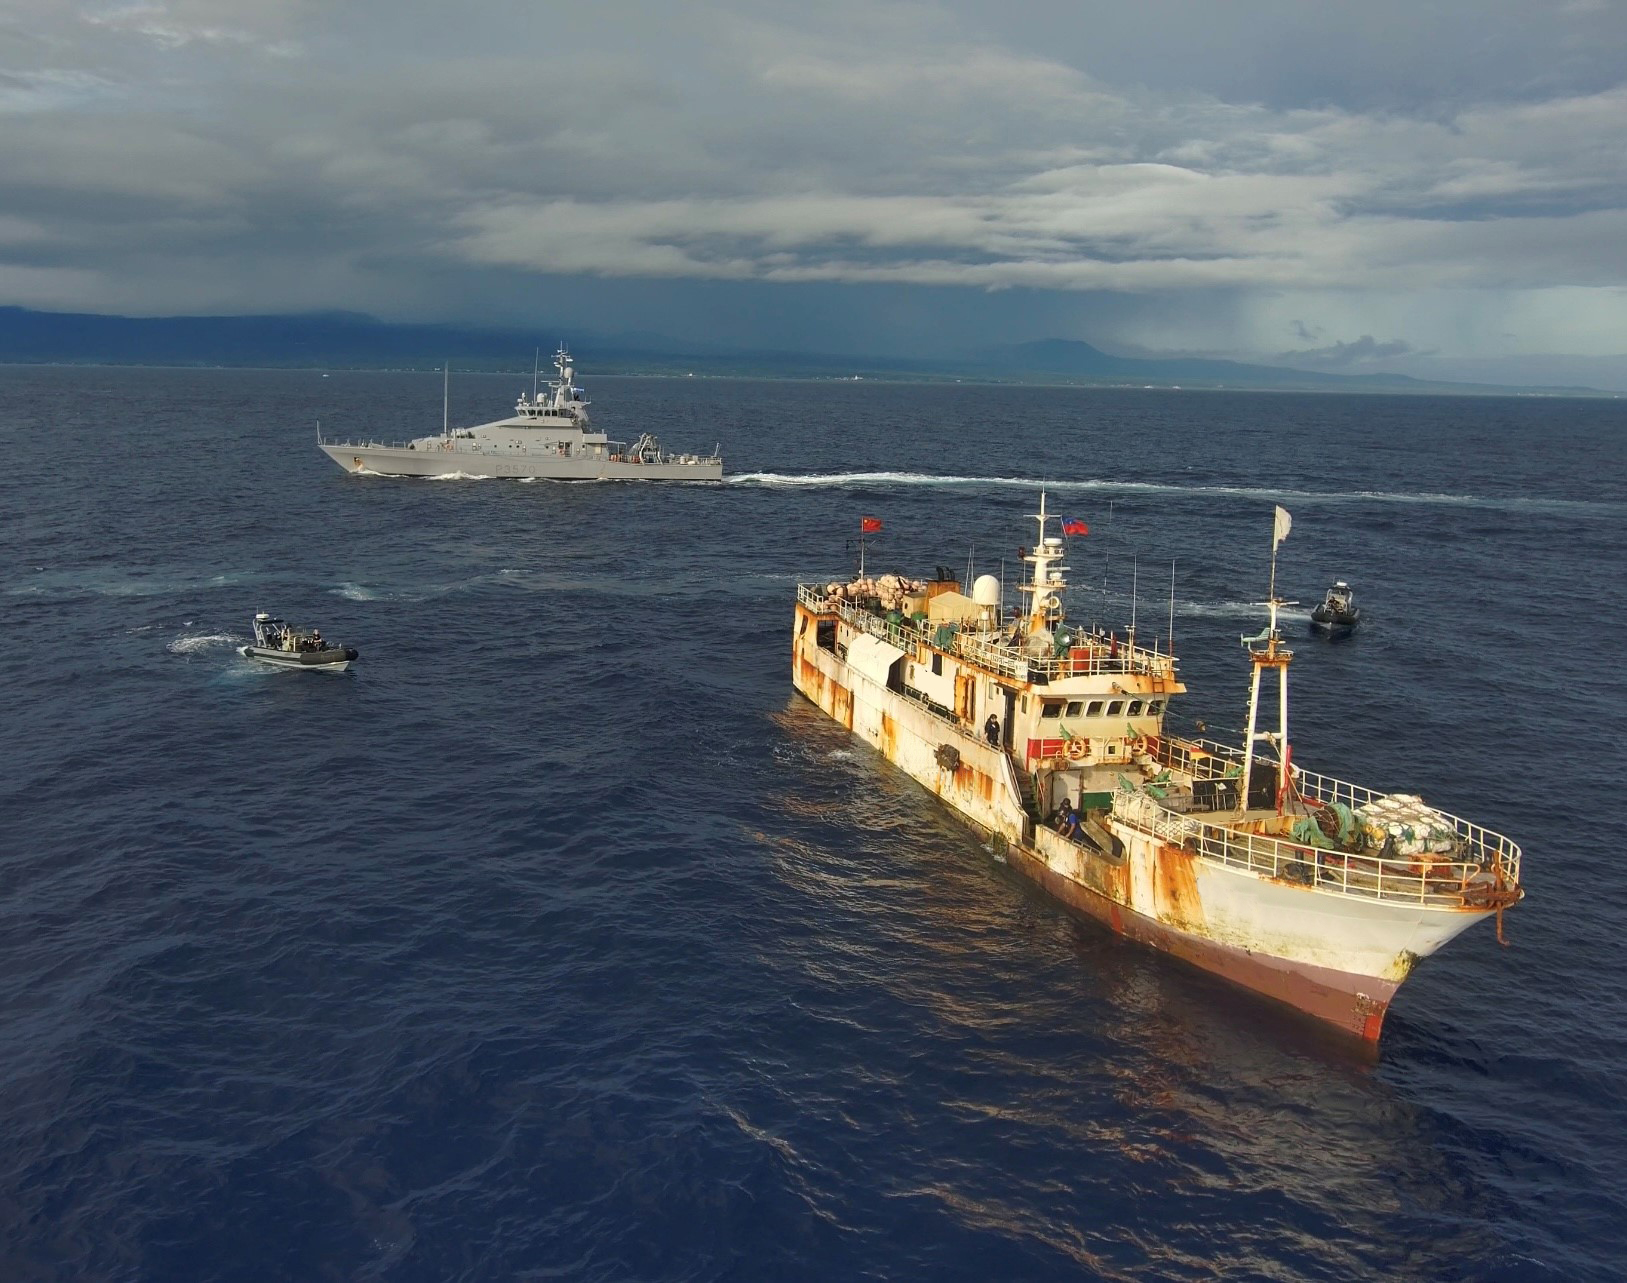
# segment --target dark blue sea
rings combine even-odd
[[[721,445],[733,480],[721,486],[394,480],[344,475],[314,448],[315,429],[410,436],[439,429],[439,374],[1,368],[0,391],[0,1280],[904,1280],[1238,1279],[1611,1280],[1627,1275],[1627,1187],[1623,639],[1627,618],[1627,402],[586,378],[598,420],[616,436],[651,428],[678,449]],[[862,514],[881,518],[871,569],[1012,571],[1043,482],[1052,508],[1092,527],[1070,546],[1072,617],[1167,637],[1172,617],[1192,714],[1216,730],[1241,725],[1248,676],[1237,638],[1262,626],[1273,505],[1292,511],[1278,585],[1293,598],[1295,759],[1309,768],[1423,796],[1521,842],[1529,900],[1507,916],[1508,949],[1482,923],[1419,968],[1394,1003],[1376,1061],[1211,978],[1075,920],[1004,866],[932,798],[795,695],[788,679],[793,583],[847,571]],[[342,676],[263,670],[235,654],[257,608],[316,625],[363,656]],[[1354,583],[1368,618],[1354,639],[1333,645],[1304,634],[1307,607],[1336,576]],[[500,418],[529,376],[455,377],[454,421]]]

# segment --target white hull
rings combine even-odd
[[[455,449],[415,449],[404,447],[321,443],[320,448],[346,472],[404,477],[447,477],[543,479],[569,481],[615,480],[722,481],[722,460],[697,456],[693,462],[638,463],[601,458],[576,458],[554,453],[531,455],[516,450],[502,453]]]
[[[1414,966],[1491,910],[1398,903],[1311,887],[1211,861],[1132,823],[1115,808],[1103,825],[1123,847],[1119,857],[1076,843],[1033,821],[1023,804],[1016,772],[1006,755],[947,718],[871,679],[814,642],[815,628],[799,628],[793,639],[793,682],[801,692],[978,827],[1004,841],[1010,862],[1068,905],[1130,936],[1318,1017],[1366,1040],[1377,1040],[1389,999]]]
[[[343,659],[318,663],[303,662],[295,655],[286,656],[252,647],[245,646],[239,648],[239,653],[248,658],[271,666],[293,670],[324,672],[341,672],[347,669],[351,661]]]

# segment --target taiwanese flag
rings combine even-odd
[[[871,533],[880,532],[883,528],[883,523],[881,519],[869,516],[865,516],[861,518],[861,533]]]
[[[1062,533],[1067,536],[1083,536],[1089,533],[1088,526],[1085,521],[1077,519],[1063,519],[1061,523]]]

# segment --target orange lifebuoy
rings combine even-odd
[[[1087,739],[1075,736],[1066,741],[1065,752],[1068,759],[1074,762],[1082,762],[1088,758],[1090,751],[1090,745]]]

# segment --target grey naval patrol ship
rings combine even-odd
[[[1242,645],[1253,678],[1242,745],[1170,733],[1165,724],[1173,702],[1185,692],[1174,655],[1127,635],[1075,628],[1064,619],[1064,540],[1050,533],[1042,495],[1037,543],[1025,553],[1024,609],[1004,619],[999,581],[982,575],[964,596],[949,571],[923,581],[897,577],[799,584],[792,633],[792,678],[797,689],[970,821],[1006,860],[1072,909],[1131,937],[1326,1022],[1373,1047],[1394,993],[1416,964],[1481,919],[1496,918],[1521,898],[1519,846],[1505,837],[1427,805],[1415,794],[1386,793],[1304,769],[1291,759],[1286,678],[1292,657],[1277,628],[1276,555],[1291,519],[1277,509],[1267,627]],[[1262,687],[1275,689],[1276,729],[1261,712]]]
[[[522,394],[511,417],[468,428],[451,429],[444,407],[442,433],[406,441],[353,440],[329,441],[318,434],[318,446],[346,472],[419,477],[469,476],[565,480],[610,480],[722,481],[721,455],[674,454],[663,451],[656,437],[646,432],[631,443],[617,442],[591,429],[584,391],[575,385],[572,358],[563,347],[553,357],[557,377],[546,384],[546,393]]]

